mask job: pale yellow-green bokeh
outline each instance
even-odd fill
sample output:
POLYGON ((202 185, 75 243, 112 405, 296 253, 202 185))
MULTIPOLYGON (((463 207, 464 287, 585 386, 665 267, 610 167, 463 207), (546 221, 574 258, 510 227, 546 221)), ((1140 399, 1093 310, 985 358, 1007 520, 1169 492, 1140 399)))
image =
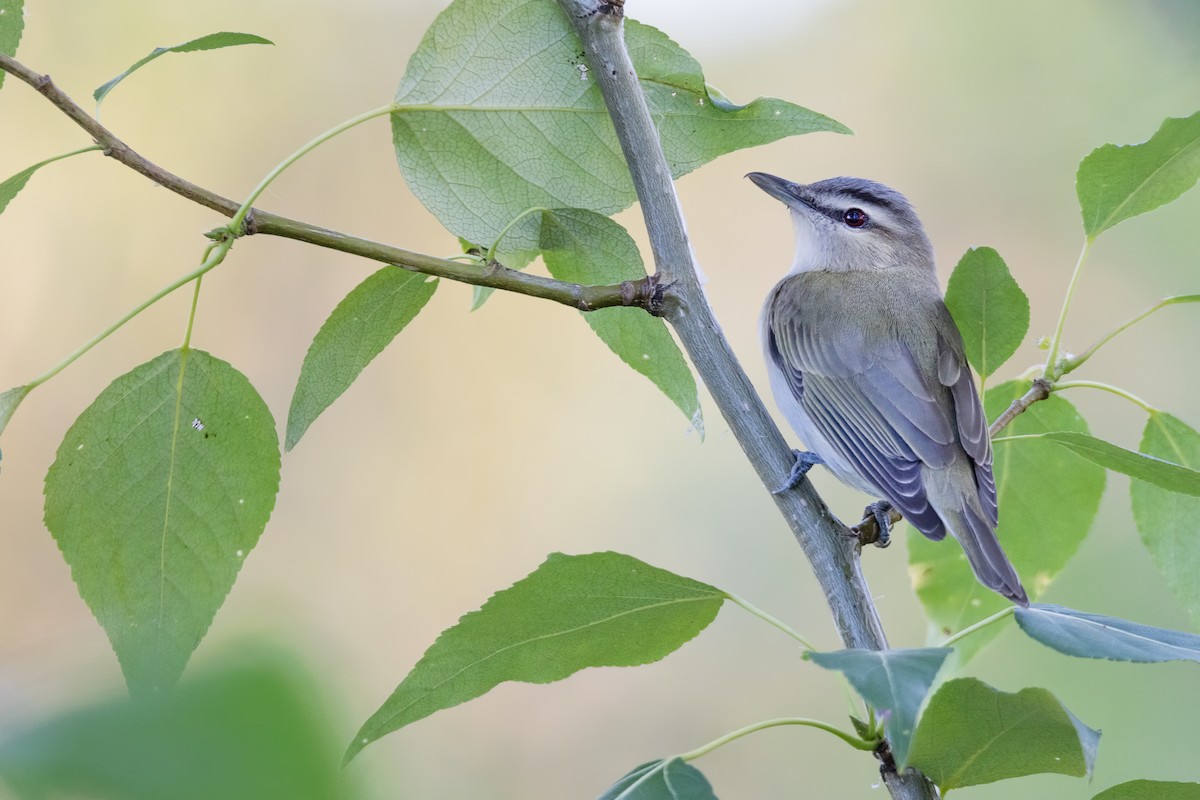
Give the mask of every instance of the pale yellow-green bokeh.
MULTIPOLYGON (((666 400, 604 350, 573 310, 500 294, 468 315, 469 288, 444 283, 428 308, 286 457, 277 511, 195 658, 201 663, 227 643, 254 637, 289 644, 325 684, 347 741, 444 627, 535 567, 549 551, 619 550, 744 595, 829 648, 837 641, 806 562, 710 402, 704 444, 666 400)), ((967 246, 995 246, 1032 299, 1032 337, 1000 375, 1012 375, 1039 359, 1031 341, 1051 329, 1082 238, 1072 181, 1078 160, 1098 144, 1144 140, 1164 119, 1200 109, 1200 16, 1189 2, 945 3, 628 3, 628 12, 670 32, 705 65, 708 79, 739 102, 763 93, 791 99, 846 122, 857 136, 810 135, 727 157, 678 182, 690 232, 721 324, 757 384, 765 388, 755 329, 760 300, 790 262, 791 234, 784 210, 741 177, 757 169, 804 181, 845 174, 875 178, 903 190, 919 209, 940 255, 942 281, 967 246)), ((271 37, 278 45, 163 57, 109 96, 102 118, 131 145, 168 169, 229 196, 243 196, 269 168, 314 134, 387 101, 440 2, 57 2, 30 0, 20 57, 86 106, 91 90, 152 49, 223 29, 271 37)), ((847 704, 836 680, 801 659, 792 641, 732 608, 702 636, 662 662, 645 668, 590 670, 550 687, 510 684, 371 745, 351 767, 379 798, 591 798, 627 769, 767 716, 806 715, 842 723, 847 704)), ((205 232, 222 221, 96 154, 47 167, 0 218, 0 389, 29 380, 198 260, 205 232)), ((41 481, 68 424, 112 378, 180 342, 188 300, 183 292, 164 301, 27 399, 3 437, 0 517, 0 714, 6 726, 42 717, 122 684, 116 662, 41 521, 41 481)), ((1127 778, 1200 779, 1191 738, 1200 703, 1195 665, 1134 666, 1068 660, 1008 632, 968 669, 1009 692, 1030 684, 1052 688, 1086 724, 1105 729, 1094 785, 1057 775, 962 792, 963 797, 1084 797, 1127 778)), ((369 263, 284 240, 246 239, 204 284, 194 343, 237 365, 257 385, 282 427, 297 371, 313 334, 338 300, 375 267, 369 263)), ((432 254, 452 255, 457 245, 406 191, 381 119, 326 145, 275 183, 260 205, 281 213, 432 254)), ((1096 248, 1067 330, 1074 350, 1162 296, 1198 290, 1200 191, 1109 232, 1096 248)), ((722 798, 882 797, 872 761, 816 731, 779 728, 727 747, 699 762, 722 798)), ((1131 525, 1126 479, 1112 476, 1098 524, 1047 600, 1181 628, 1189 622, 1164 590, 1131 525)), ((1118 383, 1197 425, 1196 311, 1179 306, 1125 334, 1088 365, 1086 377, 1118 383)), ((89 142, 80 130, 11 76, 0 94, 0 176, 89 142)), ((867 570, 895 647, 926 643, 900 546, 866 553, 867 570)), ((1073 395, 1099 434, 1135 446, 1144 415, 1113 396, 1073 395)), ((864 501, 819 471, 813 477, 837 513, 851 518, 864 501)), ((642 240, 636 211, 619 217, 642 240)))

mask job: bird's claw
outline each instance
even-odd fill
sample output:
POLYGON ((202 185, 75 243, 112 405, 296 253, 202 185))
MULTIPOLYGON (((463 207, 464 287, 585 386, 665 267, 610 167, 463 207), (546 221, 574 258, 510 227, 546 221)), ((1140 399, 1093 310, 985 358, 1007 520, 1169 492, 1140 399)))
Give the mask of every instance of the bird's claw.
POLYGON ((792 450, 795 460, 790 470, 784 485, 777 489, 773 490, 772 494, 780 494, 799 485, 811 468, 824 463, 820 456, 812 452, 792 450))
POLYGON ((880 500, 867 505, 864 510, 862 522, 853 529, 858 538, 861 545, 873 544, 878 548, 887 548, 891 542, 891 515, 893 507, 889 501, 880 500))

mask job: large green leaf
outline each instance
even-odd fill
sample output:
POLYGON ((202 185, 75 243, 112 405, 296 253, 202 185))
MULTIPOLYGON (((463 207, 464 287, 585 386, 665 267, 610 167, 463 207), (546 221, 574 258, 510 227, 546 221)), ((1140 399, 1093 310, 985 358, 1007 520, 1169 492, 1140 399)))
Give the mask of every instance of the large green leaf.
MULTIPOLYGON (((1200 498, 1182 495, 1145 482, 1135 481, 1130 483, 1133 515, 1142 540, 1165 579, 1167 588, 1187 610, 1196 626, 1200 626, 1200 549, 1197 545, 1195 521, 1200 519, 1200 498)), ((1141 452, 1196 469, 1200 468, 1200 433, 1169 413, 1152 412, 1147 420, 1140 446, 1141 452)))
POLYGON ((640 765, 621 778, 600 796, 598 800, 717 800, 709 783, 702 773, 693 766, 677 758, 666 760, 659 760, 640 765))
MULTIPOLYGON (((538 248, 550 273, 560 280, 584 284, 613 284, 647 277, 635 242, 620 225, 599 214, 577 209, 559 209, 540 213, 538 248)), ((696 384, 691 370, 662 319, 651 316, 641 308, 609 308, 583 313, 584 319, 605 344, 628 365, 651 380, 685 415, 699 431, 703 430, 696 384)))
POLYGON ((1157 663, 1169 661, 1185 661, 1200 662, 1200 635, 1149 626, 1114 617, 1083 612, 1055 605, 1034 604, 1027 608, 1017 608, 1015 614, 1018 626, 1033 639, 1063 654, 1079 657, 1145 663, 1157 663))
MULTIPOLYGON (((1075 552, 1094 520, 1105 483, 1105 471, 1051 442, 1032 439, 996 443, 994 470, 998 491, 1000 524, 996 534, 1022 577, 1030 599, 1038 598, 1075 552)), ((977 583, 959 546, 952 541, 932 542, 916 534, 907 537, 912 580, 936 635, 949 635, 1004 608, 1008 601, 977 583)), ((1057 394, 1034 404, 1010 424, 1001 435, 1020 435, 1059 431, 1087 432, 1087 424, 1070 403, 1057 394)), ((987 391, 985 404, 989 420, 995 418, 1026 391, 1027 383, 1013 381, 987 391)), ((999 627, 993 624, 964 639, 957 646, 967 658, 997 634, 999 627)))
MULTIPOLYGON (((24 24, 23 13, 23 0, 0 0, 0 53, 11 57, 15 55, 18 46, 22 35, 24 24)), ((7 73, 0 71, 0 87, 2 87, 7 73)))
POLYGON ((362 371, 423 308, 437 287, 437 280, 389 265, 379 270, 356 287, 339 303, 316 335, 304 359, 289 411, 285 447, 291 450, 316 418, 348 388, 362 371))
POLYGON ((1200 784, 1192 783, 1158 781, 1141 779, 1127 782, 1110 787, 1094 796, 1093 800, 1200 800, 1200 784))
POLYGON ((984 247, 969 249, 960 260, 949 280, 945 301, 962 336, 968 361, 985 380, 1009 359, 1023 340, 1029 328, 1030 310, 1028 299, 1011 275, 1004 261, 993 248, 984 247))
POLYGON ((534 573, 492 596, 479 610, 467 614, 441 635, 378 711, 365 722, 346 754, 347 761, 373 740, 438 711, 480 696, 505 680, 542 684, 562 679, 588 666, 638 666, 661 659, 698 634, 713 620, 727 595, 714 587, 662 570, 620 553, 607 552, 576 556, 552 554, 534 573))
POLYGON ((123 72, 94 90, 93 96, 98 106, 113 88, 132 73, 166 53, 178 53, 204 51, 249 44, 274 44, 270 40, 251 34, 232 32, 220 32, 203 36, 178 45, 156 48, 149 54, 136 62, 123 72))
POLYGON ((45 482, 45 521, 67 561, 80 594, 104 628, 117 655, 131 692, 144 693, 166 688, 177 680, 233 584, 245 557, 257 543, 272 510, 279 484, 280 456, 272 415, 246 378, 227 363, 199 350, 169 351, 112 382, 79 417, 66 434, 45 482))
POLYGON ((948 681, 931 697, 914 737, 910 764, 925 773, 944 793, 954 789, 1039 773, 1056 773, 1077 776, 1090 775, 1099 741, 1100 733, 1082 724, 1047 689, 1027 688, 1014 694, 1002 692, 972 677, 948 681))
MULTIPOLYGON (((437 17, 412 57, 395 96, 400 109, 391 115, 396 156, 410 188, 447 229, 470 241, 491 245, 511 219, 530 208, 584 208, 608 215, 631 204, 636 196, 612 125, 578 39, 558 4, 549 0, 455 0, 437 17)), ((847 131, 839 123, 803 108, 775 99, 759 99, 746 106, 735 106, 707 87, 698 63, 657 29, 625 20, 626 41, 663 140, 664 149, 674 175, 679 176, 726 152, 812 131, 847 131)))
POLYGON ((948 648, 927 648, 874 651, 852 649, 827 653, 811 652, 805 656, 823 668, 841 671, 865 700, 878 711, 885 712, 885 731, 898 769, 903 770, 908 761, 909 749, 920 709, 944 661, 953 651, 948 648))
POLYGON ((181 685, 177 690, 135 700, 113 700, 64 714, 29 729, 14 731, 12 721, 6 722, 6 742, 0 746, 0 776, 17 797, 39 800, 46 798, 105 798, 125 800, 265 800, 272 797, 293 800, 336 800, 350 797, 337 768, 337 755, 326 732, 331 724, 312 700, 313 687, 279 656, 230 664, 181 685))
POLYGON ((1122 146, 1108 144, 1096 149, 1081 161, 1077 174, 1076 187, 1086 235, 1090 240, 1124 220, 1149 211, 1174 200, 1193 186, 1200 177, 1200 111, 1186 118, 1168 118, 1149 140, 1141 144, 1122 146))

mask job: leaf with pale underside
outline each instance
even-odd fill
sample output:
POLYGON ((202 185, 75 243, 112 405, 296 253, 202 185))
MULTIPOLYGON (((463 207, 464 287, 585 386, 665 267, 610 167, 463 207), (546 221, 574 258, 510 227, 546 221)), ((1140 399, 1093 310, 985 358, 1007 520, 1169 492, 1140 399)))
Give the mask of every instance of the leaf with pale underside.
POLYGON ((264 402, 245 377, 227 363, 199 350, 172 350, 114 380, 77 419, 66 434, 45 480, 45 522, 67 561, 80 594, 107 633, 132 693, 143 694, 169 688, 178 678, 232 586, 244 560, 256 544, 272 511, 279 485, 280 456, 274 421, 264 402))
POLYGON ((462 617, 459 622, 443 632, 388 699, 364 724, 345 755, 348 761, 371 741, 431 714, 478 697, 505 681, 547 683, 560 680, 588 666, 637 666, 659 660, 692 639, 714 619, 727 595, 714 587, 658 569, 629 556, 611 552, 574 556, 553 553, 534 573, 492 596, 481 608, 462 617))
POLYGON ((968 361, 982 378, 988 378, 1013 355, 1028 331, 1030 314, 1028 298, 1016 282, 1000 255, 992 248, 982 247, 968 250, 953 271, 947 287, 945 302, 962 336, 968 361))
POLYGON ((710 784, 698 769, 678 758, 659 760, 640 765, 621 778, 600 796, 597 800, 717 800, 710 784))
MULTIPOLYGON (((1200 520, 1200 498, 1176 493, 1142 481, 1132 481, 1130 488, 1133 516, 1141 538, 1165 581, 1168 589, 1189 613, 1195 626, 1200 627, 1200 549, 1196 543, 1196 520, 1200 520)), ((1147 420, 1139 448, 1141 452, 1194 469, 1200 468, 1200 433, 1176 417, 1163 412, 1152 412, 1147 420)))
POLYGON ((1096 149, 1079 163, 1076 186, 1086 236, 1092 241, 1102 232, 1129 218, 1145 213, 1174 200, 1194 186, 1200 177, 1200 111, 1185 118, 1168 118, 1150 139, 1140 144, 1120 146, 1108 144, 1096 149))
MULTIPOLYGON (((510 221, 529 208, 582 208, 608 215, 626 207, 636 200, 632 182, 597 84, 575 32, 558 4, 545 0, 455 0, 436 19, 414 53, 396 94, 397 111, 391 115, 395 152, 410 189, 447 229, 462 238, 490 245, 510 221)), ((816 131, 847 131, 837 122, 799 106, 766 97, 738 107, 707 88, 698 63, 661 32, 626 18, 624 25, 626 41, 674 176, 681 175, 722 154, 798 134, 816 131)))
MULTIPOLYGON (((999 522, 997 536, 1021 577, 1031 599, 1038 598, 1077 550, 1095 517, 1107 477, 1103 468, 1082 460, 1056 443, 1033 438, 995 443, 994 474, 998 490, 999 522)), ((927 616, 939 638, 950 635, 1007 607, 1011 602, 982 586, 972 573, 960 546, 950 538, 935 543, 913 532, 907 538, 911 577, 927 616)), ((1087 432, 1087 425, 1069 401, 1056 394, 1027 408, 999 436, 1010 436, 1058 431, 1087 432)), ((1028 389, 1028 383, 1012 381, 995 387, 986 392, 985 403, 988 419, 995 419, 1028 389)), ((961 640, 956 646, 963 658, 969 658, 1004 627, 992 624, 961 640)))
POLYGON ((272 41, 256 35, 236 32, 220 32, 203 36, 174 46, 158 47, 117 76, 94 90, 93 95, 98 107, 107 95, 122 81, 132 73, 159 57, 168 53, 178 53, 204 51, 251 44, 263 44, 274 45, 272 41))
POLYGON ((436 290, 438 280, 389 265, 379 270, 356 287, 339 303, 316 335, 304 359, 289 411, 285 448, 290 451, 320 414, 344 393, 365 368, 420 312, 436 290))
POLYGON ((31 389, 27 386, 17 386, 0 393, 0 434, 2 434, 11 418, 19 405, 31 389))
POLYGON ((875 710, 884 714, 884 728, 898 769, 903 770, 907 762, 912 738, 920 709, 944 661, 953 651, 948 648, 925 648, 876 651, 850 649, 827 653, 811 652, 805 656, 823 668, 841 671, 859 693, 875 710))
POLYGON ((909 764, 925 773, 944 793, 954 789, 1040 773, 1056 773, 1082 777, 1091 774, 1100 734, 1075 718, 1047 689, 1027 688, 1015 693, 1002 692, 972 677, 946 681, 930 699, 914 738, 909 764))
POLYGON ((1056 605, 1033 604, 1028 608, 1018 608, 1015 613, 1017 624, 1031 638, 1061 653, 1077 657, 1144 663, 1157 663, 1169 661, 1190 661, 1200 663, 1200 635, 1145 625, 1114 617, 1084 612, 1056 605))

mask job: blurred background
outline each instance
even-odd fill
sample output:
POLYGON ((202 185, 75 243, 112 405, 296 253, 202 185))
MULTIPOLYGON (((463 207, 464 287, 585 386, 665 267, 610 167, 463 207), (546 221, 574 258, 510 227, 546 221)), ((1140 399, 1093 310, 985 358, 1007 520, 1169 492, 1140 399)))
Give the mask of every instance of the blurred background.
MULTIPOLYGON (((345 743, 445 627, 536 567, 548 553, 614 549, 741 594, 830 649, 838 641, 807 563, 710 402, 704 442, 651 384, 614 359, 570 309, 500 293, 469 315, 470 288, 444 282, 428 307, 284 459, 282 489, 273 518, 192 663, 198 668, 228 645, 256 639, 287 647, 316 680, 345 743)), ((777 95, 830 115, 858 131, 852 138, 819 133, 728 156, 680 180, 679 192, 717 316, 757 386, 767 390, 755 328, 761 299, 790 263, 793 238, 785 211, 741 177, 758 169, 805 181, 846 174, 874 178, 904 191, 920 212, 938 251, 943 283, 966 247, 995 246, 1032 300, 1031 338, 995 380, 1014 375, 1040 359, 1032 341, 1051 331, 1083 237, 1072 183, 1078 161, 1099 144, 1144 141, 1165 119, 1200 109, 1200 6, 1188 0, 1019 2, 1000 4, 741 1, 736 5, 629 0, 628 14, 664 29, 703 63, 708 80, 735 101, 777 95)), ((277 45, 167 56, 129 79, 105 102, 103 121, 151 161, 227 196, 243 197, 274 164, 316 133, 388 100, 440 2, 127 1, 110 4, 29 1, 19 58, 90 108, 90 91, 151 50, 224 29, 258 33, 277 45)), ((372 797, 591 798, 637 763, 692 748, 759 718, 795 714, 843 723, 848 705, 834 678, 801 661, 793 641, 736 609, 726 609, 704 635, 660 663, 636 669, 593 669, 548 687, 506 683, 479 700, 435 715, 370 746, 349 768, 372 797)), ((0 219, 0 388, 27 382, 199 260, 205 232, 223 221, 94 153, 40 171, 0 219)), ((0 719, 15 727, 123 688, 117 663, 42 522, 41 482, 68 425, 113 378, 180 342, 191 294, 180 292, 151 309, 25 401, 4 435, 0 502, 0 719)), ((1192 737, 1200 703, 1194 664, 1139 666, 1067 660, 1009 630, 966 668, 1006 692, 1037 684, 1052 689, 1084 723, 1105 730, 1093 783, 1054 775, 961 791, 963 798, 1082 797, 1132 777, 1198 780, 1192 737)), ((343 295, 377 267, 350 257, 264 236, 243 241, 205 282, 193 343, 241 368, 267 400, 282 430, 295 378, 313 334, 343 295)), ((276 182, 260 204, 268 210, 435 255, 453 255, 458 245, 406 191, 381 119, 323 146, 276 182)), ((1112 230, 1095 247, 1068 325, 1067 347, 1080 350, 1109 328, 1166 295, 1200 291, 1200 191, 1112 230)), ((811 729, 774 729, 737 742, 699 761, 721 798, 882 797, 874 762, 811 729)), ((1113 475, 1092 534, 1044 599, 1165 627, 1190 627, 1141 546, 1130 516, 1127 479, 1113 475)), ((1089 363, 1082 376, 1116 383, 1200 426, 1195 311, 1176 306, 1129 331, 1089 363)), ((0 177, 89 142, 77 127, 12 77, 0 95, 0 177)), ((865 553, 866 569, 894 646, 922 646, 927 631, 909 585, 902 535, 892 549, 865 553)), ((1118 397, 1069 394, 1100 436, 1136 447, 1145 415, 1118 397)), ((837 514, 852 519, 865 501, 818 469, 813 478, 837 514)), ((636 207, 618 218, 644 242, 636 207)))

